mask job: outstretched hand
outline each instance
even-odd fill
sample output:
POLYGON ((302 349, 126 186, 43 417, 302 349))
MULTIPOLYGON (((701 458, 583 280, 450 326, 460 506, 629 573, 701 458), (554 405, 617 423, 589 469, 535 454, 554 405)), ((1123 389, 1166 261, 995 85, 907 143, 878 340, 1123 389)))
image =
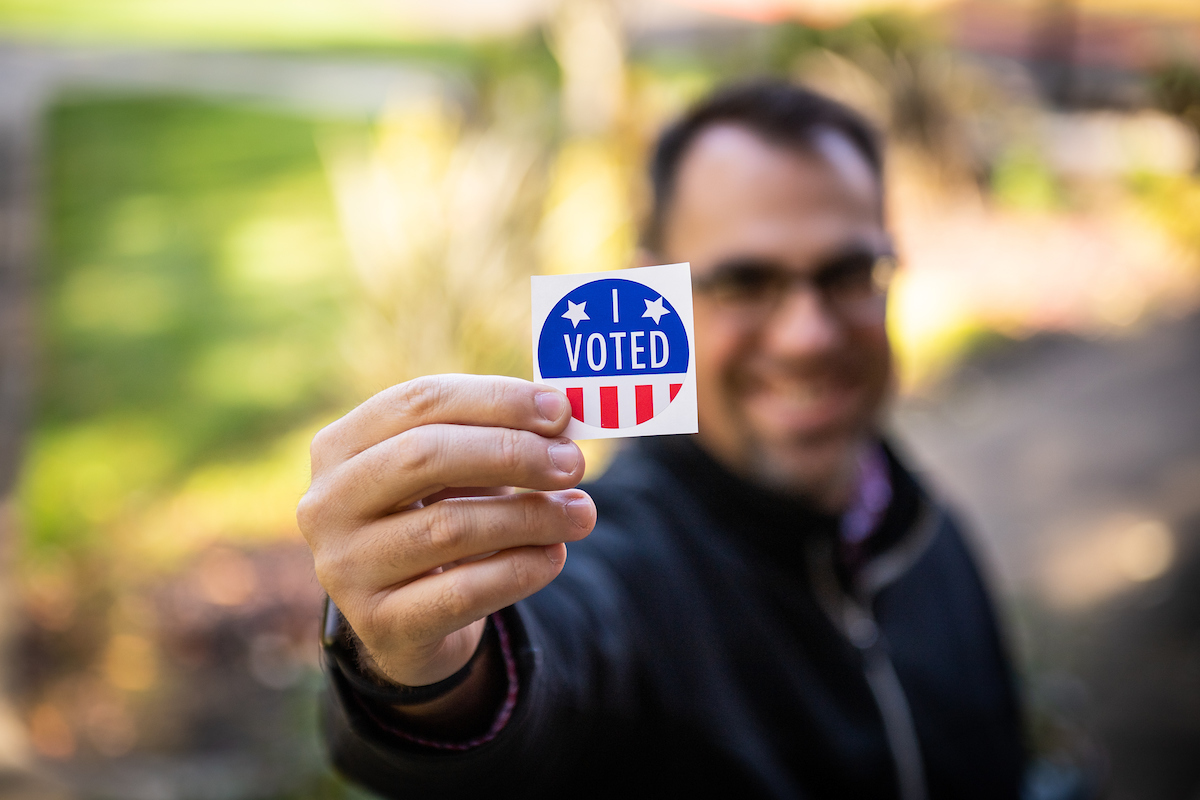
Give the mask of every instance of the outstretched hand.
POLYGON ((591 498, 576 487, 584 473, 584 457, 574 442, 560 436, 570 418, 570 403, 560 391, 513 378, 445 375, 417 379, 386 389, 318 433, 312 444, 312 484, 298 506, 298 520, 314 556, 318 580, 337 605, 380 673, 401 685, 420 686, 437 682, 461 670, 480 644, 486 616, 542 589, 560 573, 566 558, 565 542, 579 540, 591 532, 597 516, 591 498), (536 491, 514 494, 513 486, 536 491))

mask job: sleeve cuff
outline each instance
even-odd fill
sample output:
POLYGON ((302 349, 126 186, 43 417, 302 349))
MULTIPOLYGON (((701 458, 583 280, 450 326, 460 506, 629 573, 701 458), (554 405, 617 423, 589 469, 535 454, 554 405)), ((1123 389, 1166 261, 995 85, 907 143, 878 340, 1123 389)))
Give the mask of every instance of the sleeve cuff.
POLYGON ((465 741, 438 740, 415 735, 399 726, 393 720, 384 718, 372 704, 351 689, 348 693, 364 714, 383 731, 411 743, 436 750, 451 751, 464 751, 474 749, 495 739, 511 719, 518 700, 520 685, 516 660, 510 634, 501 614, 496 612, 490 618, 496 632, 500 651, 505 671, 507 687, 505 697, 492 723, 484 734, 465 741))

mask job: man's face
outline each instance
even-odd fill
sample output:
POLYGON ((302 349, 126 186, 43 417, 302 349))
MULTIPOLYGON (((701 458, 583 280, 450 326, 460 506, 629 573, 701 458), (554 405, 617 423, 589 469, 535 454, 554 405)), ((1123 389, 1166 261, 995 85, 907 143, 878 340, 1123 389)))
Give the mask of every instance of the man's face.
POLYGON ((702 132, 683 156, 664 230, 662 258, 691 262, 695 284, 696 357, 701 445, 733 470, 778 489, 806 496, 831 509, 845 503, 859 448, 873 431, 890 382, 891 358, 884 324, 882 296, 876 293, 874 304, 850 313, 804 278, 835 273, 830 267, 888 252, 889 241, 881 221, 879 187, 865 159, 844 137, 831 131, 816 138, 808 152, 777 146, 736 125, 717 125, 702 132), (747 273, 776 276, 773 302, 739 303, 736 294, 702 290, 708 280, 747 273))

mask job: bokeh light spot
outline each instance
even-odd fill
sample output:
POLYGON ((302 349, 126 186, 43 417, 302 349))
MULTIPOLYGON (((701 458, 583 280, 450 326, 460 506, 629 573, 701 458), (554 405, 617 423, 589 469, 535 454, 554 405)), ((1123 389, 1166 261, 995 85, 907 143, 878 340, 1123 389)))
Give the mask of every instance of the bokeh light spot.
POLYGON ((158 660, 154 645, 146 638, 129 634, 118 634, 111 639, 105 653, 104 669, 107 679, 114 687, 128 691, 145 691, 155 684, 158 674, 158 660))
POLYGON ((239 605, 246 601, 255 590, 257 582, 253 566, 245 556, 233 549, 224 547, 213 549, 202 558, 197 571, 197 581, 203 597, 212 603, 225 606, 239 605))
POLYGON ((1077 531, 1052 538, 1060 542, 1046 557, 1041 577, 1041 591, 1053 606, 1066 610, 1076 610, 1096 605, 1138 584, 1158 578, 1168 570, 1175 556, 1175 545, 1171 531, 1162 521, 1121 514, 1081 528, 1077 531))
POLYGON ((66 759, 74 755, 76 748, 76 741, 74 733, 66 718, 54 704, 42 703, 35 708, 30 717, 30 741, 35 750, 42 756, 57 759, 66 759))

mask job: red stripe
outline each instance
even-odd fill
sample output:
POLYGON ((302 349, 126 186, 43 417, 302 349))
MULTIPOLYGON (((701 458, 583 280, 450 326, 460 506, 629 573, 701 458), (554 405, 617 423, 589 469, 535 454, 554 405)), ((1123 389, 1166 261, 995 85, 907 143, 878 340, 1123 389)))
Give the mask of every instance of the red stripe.
POLYGON ((583 392, 582 388, 575 387, 566 389, 566 394, 569 400, 572 411, 572 417, 580 422, 584 421, 584 407, 583 392))
POLYGON ((618 415, 618 400, 617 387, 613 386, 611 387, 600 387, 601 423, 601 428, 619 428, 618 415))
POLYGON ((681 388, 683 384, 670 384, 670 398, 672 402, 681 388))
POLYGON ((650 385, 635 385, 636 424, 640 424, 650 419, 654 416, 653 403, 653 387, 650 385))

